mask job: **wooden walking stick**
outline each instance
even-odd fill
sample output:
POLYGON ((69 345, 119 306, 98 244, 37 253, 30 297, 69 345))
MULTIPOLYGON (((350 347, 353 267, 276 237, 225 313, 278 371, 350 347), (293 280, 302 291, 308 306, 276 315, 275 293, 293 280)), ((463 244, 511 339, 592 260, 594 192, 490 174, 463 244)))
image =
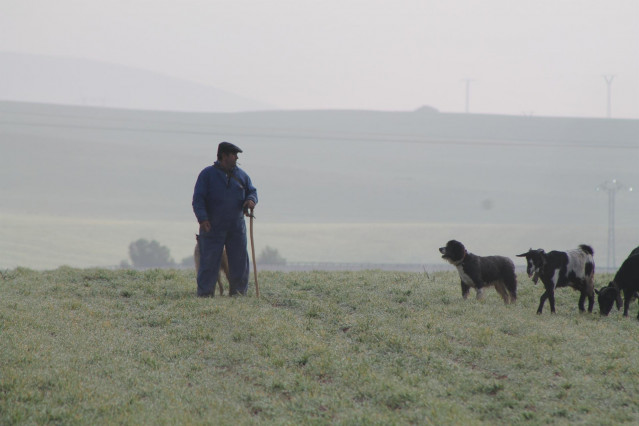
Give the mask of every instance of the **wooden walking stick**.
POLYGON ((253 231, 253 222, 255 217, 253 213, 253 209, 251 209, 249 217, 250 217, 250 235, 252 255, 254 275, 256 292, 256 297, 260 298, 259 297, 259 289, 257 271, 256 265, 255 250, 253 231))

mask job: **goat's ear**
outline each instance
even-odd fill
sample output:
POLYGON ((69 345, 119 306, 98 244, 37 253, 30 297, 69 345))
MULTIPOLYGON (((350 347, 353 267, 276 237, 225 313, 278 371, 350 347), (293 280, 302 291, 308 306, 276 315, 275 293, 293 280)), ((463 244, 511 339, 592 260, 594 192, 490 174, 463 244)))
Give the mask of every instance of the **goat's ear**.
POLYGON ((519 254, 515 256, 517 257, 525 257, 529 254, 527 253, 522 253, 524 254, 519 254))
POLYGON ((594 290, 597 295, 600 294, 600 290, 596 289, 594 290))

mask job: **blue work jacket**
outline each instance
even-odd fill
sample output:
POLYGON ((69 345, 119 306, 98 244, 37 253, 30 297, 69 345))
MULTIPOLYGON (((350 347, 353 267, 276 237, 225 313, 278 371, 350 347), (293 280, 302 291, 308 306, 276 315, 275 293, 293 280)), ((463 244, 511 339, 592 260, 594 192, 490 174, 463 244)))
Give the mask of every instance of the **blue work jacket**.
POLYGON ((198 177, 195 185, 192 204, 195 215, 199 223, 208 220, 214 229, 227 229, 243 219, 243 205, 248 199, 257 204, 258 200, 256 188, 252 185, 251 178, 241 169, 235 166, 228 175, 223 169, 219 168, 219 163, 217 163, 202 170, 198 177))

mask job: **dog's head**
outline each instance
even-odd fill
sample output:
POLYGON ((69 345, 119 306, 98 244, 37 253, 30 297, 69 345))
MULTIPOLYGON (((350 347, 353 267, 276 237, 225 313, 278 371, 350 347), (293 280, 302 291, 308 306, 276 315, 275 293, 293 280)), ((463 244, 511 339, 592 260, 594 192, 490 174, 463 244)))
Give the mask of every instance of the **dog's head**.
POLYGON ((442 254, 442 258, 454 265, 460 264, 464 259, 467 253, 465 247, 461 242, 454 240, 449 240, 445 247, 438 248, 441 254, 442 254))
POLYGON ((597 295, 600 313, 602 315, 607 316, 613 307, 613 303, 617 303, 616 304, 618 311, 621 307, 622 301, 620 292, 614 281, 611 281, 607 286, 595 291, 597 295))
POLYGON ((534 250, 531 248, 528 252, 521 254, 517 255, 517 257, 525 257, 527 262, 527 272, 528 276, 532 279, 535 284, 538 282, 539 275, 545 264, 546 260, 546 252, 542 249, 538 249, 534 250))

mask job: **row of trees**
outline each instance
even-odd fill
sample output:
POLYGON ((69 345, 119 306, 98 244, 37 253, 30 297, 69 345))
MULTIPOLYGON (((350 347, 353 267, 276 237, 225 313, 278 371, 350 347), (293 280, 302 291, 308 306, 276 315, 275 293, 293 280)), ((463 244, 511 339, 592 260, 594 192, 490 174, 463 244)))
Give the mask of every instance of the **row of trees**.
MULTIPOLYGON (((180 264, 176 263, 171 256, 168 247, 162 245, 155 240, 149 241, 145 239, 139 239, 129 244, 129 260, 124 260, 120 263, 120 267, 125 268, 147 269, 148 268, 164 268, 185 267, 190 268, 194 267, 194 259, 193 255, 183 258, 180 264)), ((256 259, 257 263, 266 264, 286 264, 286 259, 281 256, 277 249, 266 246, 256 259)))

